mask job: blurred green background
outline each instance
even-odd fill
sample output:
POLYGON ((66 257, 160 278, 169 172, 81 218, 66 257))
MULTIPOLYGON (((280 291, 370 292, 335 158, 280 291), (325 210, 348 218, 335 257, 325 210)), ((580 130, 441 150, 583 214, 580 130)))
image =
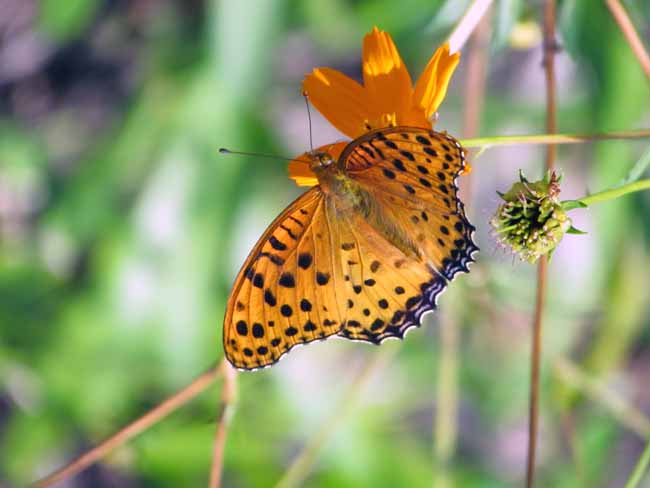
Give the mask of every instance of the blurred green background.
MULTIPOLYGON (((316 66, 331 66, 359 79, 361 38, 374 25, 391 32, 414 78, 460 18, 468 1, 394 0, 66 0, 0 0, 0 486, 22 486, 57 468, 152 407, 222 357, 221 324, 230 285, 245 256, 271 220, 301 191, 287 177, 283 161, 217 155, 218 146, 290 156, 308 150, 308 123, 300 88, 303 75, 316 66)), ((487 221, 498 203, 495 190, 507 190, 521 167, 532 179, 541 176, 544 148, 530 146, 490 149, 474 162, 474 171, 463 181, 481 252, 471 274, 460 276, 440 302, 440 310, 402 342, 390 342, 380 347, 334 340, 297 349, 272 369, 239 375, 239 398, 226 449, 224 484, 229 487, 274 486, 308 439, 346 403, 346 388, 366 362, 387 351, 394 353, 360 392, 359 400, 333 432, 305 486, 466 486, 489 487, 520 486, 525 467, 530 329, 535 270, 497 249, 487 221), (434 452, 435 421, 458 431, 456 448, 444 463, 434 452), (459 417, 439 418, 457 390, 459 417), (440 322, 457 332, 456 339, 441 346, 440 322), (440 369, 442 349, 452 367, 440 369)), ((539 487, 614 487, 623 485, 650 435, 650 198, 646 192, 570 214, 587 236, 566 236, 551 262, 545 325, 539 487)), ((650 86, 603 2, 588 0, 559 1, 558 115, 561 132, 589 132, 650 127, 650 86)), ((545 116, 539 2, 503 0, 493 2, 488 30, 487 79, 479 136, 543 133, 545 116)), ((218 386, 61 487, 206 486, 219 393, 218 386)), ((560 147, 558 166, 565 172, 564 198, 576 198, 619 182, 649 143, 627 141, 560 147)), ((462 136, 468 53, 465 49, 436 127, 462 136)), ((644 0, 624 1, 647 46, 650 42, 650 4, 644 0)), ((312 114, 315 146, 342 138, 317 114, 312 114)))

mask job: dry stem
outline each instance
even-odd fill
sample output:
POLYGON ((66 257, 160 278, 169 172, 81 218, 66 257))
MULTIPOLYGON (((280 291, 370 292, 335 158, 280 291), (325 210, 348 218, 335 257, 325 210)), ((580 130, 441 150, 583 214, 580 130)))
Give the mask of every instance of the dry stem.
MULTIPOLYGON (((465 81, 464 92, 465 105, 463 119, 463 138, 475 138, 479 131, 484 102, 486 83, 488 46, 490 34, 490 10, 484 16, 470 40, 466 59, 467 73, 465 81)), ((464 202, 470 204, 472 193, 472 172, 467 177, 462 179, 462 198, 464 202)))
POLYGON ((647 77, 650 78, 650 56, 644 47, 642 42, 637 32, 624 7, 618 0, 605 0, 609 9, 627 41, 647 77))
POLYGON ((212 367, 197 378, 191 383, 168 398, 160 404, 95 447, 83 454, 66 466, 46 477, 36 482, 34 486, 38 488, 44 488, 69 478, 93 464, 113 450, 147 429, 195 397, 209 387, 223 372, 225 361, 219 365, 212 367))
POLYGON ((534 482, 538 426, 539 410, 539 386, 541 354, 543 311, 544 307, 547 270, 548 261, 546 256, 542 256, 538 265, 536 301, 533 322, 533 326, 531 356, 531 371, 530 394, 529 417, 529 429, 528 442, 526 487, 531 488, 534 486, 534 482))
MULTIPOLYGON (((541 366, 543 319, 548 261, 547 256, 543 256, 538 265, 536 301, 533 322, 531 360, 530 406, 529 411, 529 429, 527 463, 526 487, 530 488, 534 487, 537 442, 539 410, 540 371, 541 366)), ((546 126, 547 132, 553 133, 557 132, 556 113, 556 85, 554 59, 557 48, 557 42, 555 36, 555 23, 556 19, 555 0, 546 0, 544 4, 544 64, 546 83, 546 109, 547 117, 546 126)), ((546 159, 546 168, 551 171, 555 165, 556 151, 556 145, 548 145, 546 159)))
POLYGON ((223 381, 221 399, 217 420, 212 463, 209 486, 211 488, 219 488, 221 484, 225 446, 228 428, 234 412, 234 407, 236 396, 236 370, 233 368, 224 360, 223 365, 223 381))

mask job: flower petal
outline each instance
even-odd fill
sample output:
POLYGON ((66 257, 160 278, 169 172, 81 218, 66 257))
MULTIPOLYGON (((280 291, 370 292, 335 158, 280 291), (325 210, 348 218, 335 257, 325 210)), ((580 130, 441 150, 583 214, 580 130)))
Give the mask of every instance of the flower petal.
POLYGON ((306 153, 297 157, 288 164, 289 177, 299 186, 305 186, 310 187, 318 184, 318 179, 311 169, 309 164, 305 159, 309 155, 306 153))
POLYGON ((365 126, 370 111, 364 88, 357 82, 340 72, 330 68, 316 68, 312 73, 306 76, 303 82, 303 90, 315 108, 333 125, 340 131, 350 137, 355 138, 368 131, 365 126))
POLYGON ((373 128, 384 127, 392 122, 398 125, 404 125, 404 119, 410 108, 413 89, 410 75, 390 35, 386 32, 374 27, 372 31, 364 37, 362 54, 364 86, 371 110, 368 114, 369 123, 373 128))
POLYGON ((427 118, 431 117, 435 113, 445 96, 450 79, 460 59, 460 53, 449 54, 449 44, 445 43, 444 45, 438 48, 424 70, 417 82, 413 98, 414 106, 423 110, 427 118))
MULTIPOLYGON (((319 182, 317 176, 312 170, 310 162, 313 158, 312 154, 308 153, 303 153, 292 160, 288 165, 289 177, 294 180, 298 186, 316 186, 319 182)), ((313 153, 328 153, 336 162, 345 148, 349 143, 344 141, 336 143, 324 145, 314 149, 313 153)))

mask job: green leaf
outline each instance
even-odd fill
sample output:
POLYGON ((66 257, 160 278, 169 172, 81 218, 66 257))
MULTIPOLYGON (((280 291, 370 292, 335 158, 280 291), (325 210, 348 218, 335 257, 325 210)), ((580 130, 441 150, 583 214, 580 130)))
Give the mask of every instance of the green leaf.
POLYGON ((459 20, 470 5, 470 0, 446 0, 437 10, 437 12, 427 26, 426 31, 432 34, 441 33, 448 33, 459 20))
POLYGON ((589 233, 580 230, 572 226, 567 230, 567 232, 565 233, 570 234, 581 235, 585 235, 589 233))
POLYGON ((569 54, 574 58, 578 57, 580 50, 580 33, 583 28, 579 23, 580 22, 579 7, 576 0, 564 0, 559 9, 559 16, 558 27, 563 41, 563 45, 569 54))
POLYGON ((641 177, 650 164, 650 146, 646 150, 633 166, 630 170, 626 176, 615 188, 617 188, 636 181, 641 178, 641 177))
POLYGON ((646 448, 640 457, 630 477, 625 486, 625 488, 635 488, 639 486, 642 480, 644 474, 647 470, 650 463, 650 444, 649 442, 646 448))
POLYGON ((80 36, 93 19, 100 5, 97 0, 67 0, 64 4, 56 0, 44 0, 40 2, 40 17, 39 22, 42 29, 48 34, 59 41, 65 41, 80 36))
POLYGON ((578 208, 586 208, 589 206, 579 200, 567 200, 562 202, 561 203, 562 208, 565 212, 566 211, 572 210, 578 208))
POLYGON ((493 24, 493 32, 491 46, 494 53, 497 53, 507 46, 511 33, 519 18, 522 10, 522 0, 498 0, 496 3, 494 23, 493 24))

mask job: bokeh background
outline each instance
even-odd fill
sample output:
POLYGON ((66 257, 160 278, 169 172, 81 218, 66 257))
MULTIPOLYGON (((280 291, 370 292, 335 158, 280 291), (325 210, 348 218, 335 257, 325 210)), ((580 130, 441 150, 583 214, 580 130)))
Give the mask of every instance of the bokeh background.
MULTIPOLYGON (((359 80, 361 39, 374 25, 391 32, 414 78, 460 19, 468 1, 394 0, 131 0, 0 0, 0 486, 22 486, 58 467, 146 411, 222 357, 221 330, 224 307, 234 275, 265 226, 301 191, 287 177, 284 161, 219 155, 218 146, 290 156, 308 150, 308 123, 300 88, 302 76, 316 66, 332 66, 359 80)), ((497 204, 495 190, 507 190, 522 167, 531 178, 542 176, 543 147, 528 146, 489 149, 474 162, 474 171, 461 182, 481 252, 471 274, 460 276, 440 301, 440 310, 404 340, 377 347, 334 340, 297 349, 272 369, 239 375, 238 401, 226 448, 224 484, 230 487, 267 487, 276 484, 313 434, 327 424, 329 435, 305 486, 466 486, 489 487, 520 486, 525 467, 531 310, 534 302, 535 269, 496 247, 488 222, 497 204), (358 379, 360 370, 384 354, 365 382, 358 379)), ((616 487, 624 483, 650 435, 650 197, 646 192, 570 214, 588 236, 566 236, 551 262, 545 323, 539 487, 616 487)), ((479 118, 479 136, 544 133, 544 78, 542 69, 541 2, 494 1, 480 41, 467 44, 436 126, 460 137, 468 130, 467 117, 479 118), (486 83, 467 67, 473 50, 485 67, 486 83)), ((602 1, 566 0, 559 2, 558 117, 561 132, 589 132, 650 127, 650 85, 602 1)), ((219 392, 217 386, 61 487, 156 487, 205 486, 208 477, 219 392)), ((558 165, 564 173, 563 197, 574 199, 618 183, 649 143, 625 141, 560 147, 558 165)), ((643 0, 624 1, 647 46, 650 42, 650 4, 643 0)), ((315 145, 343 138, 323 118, 312 112, 315 145)))

